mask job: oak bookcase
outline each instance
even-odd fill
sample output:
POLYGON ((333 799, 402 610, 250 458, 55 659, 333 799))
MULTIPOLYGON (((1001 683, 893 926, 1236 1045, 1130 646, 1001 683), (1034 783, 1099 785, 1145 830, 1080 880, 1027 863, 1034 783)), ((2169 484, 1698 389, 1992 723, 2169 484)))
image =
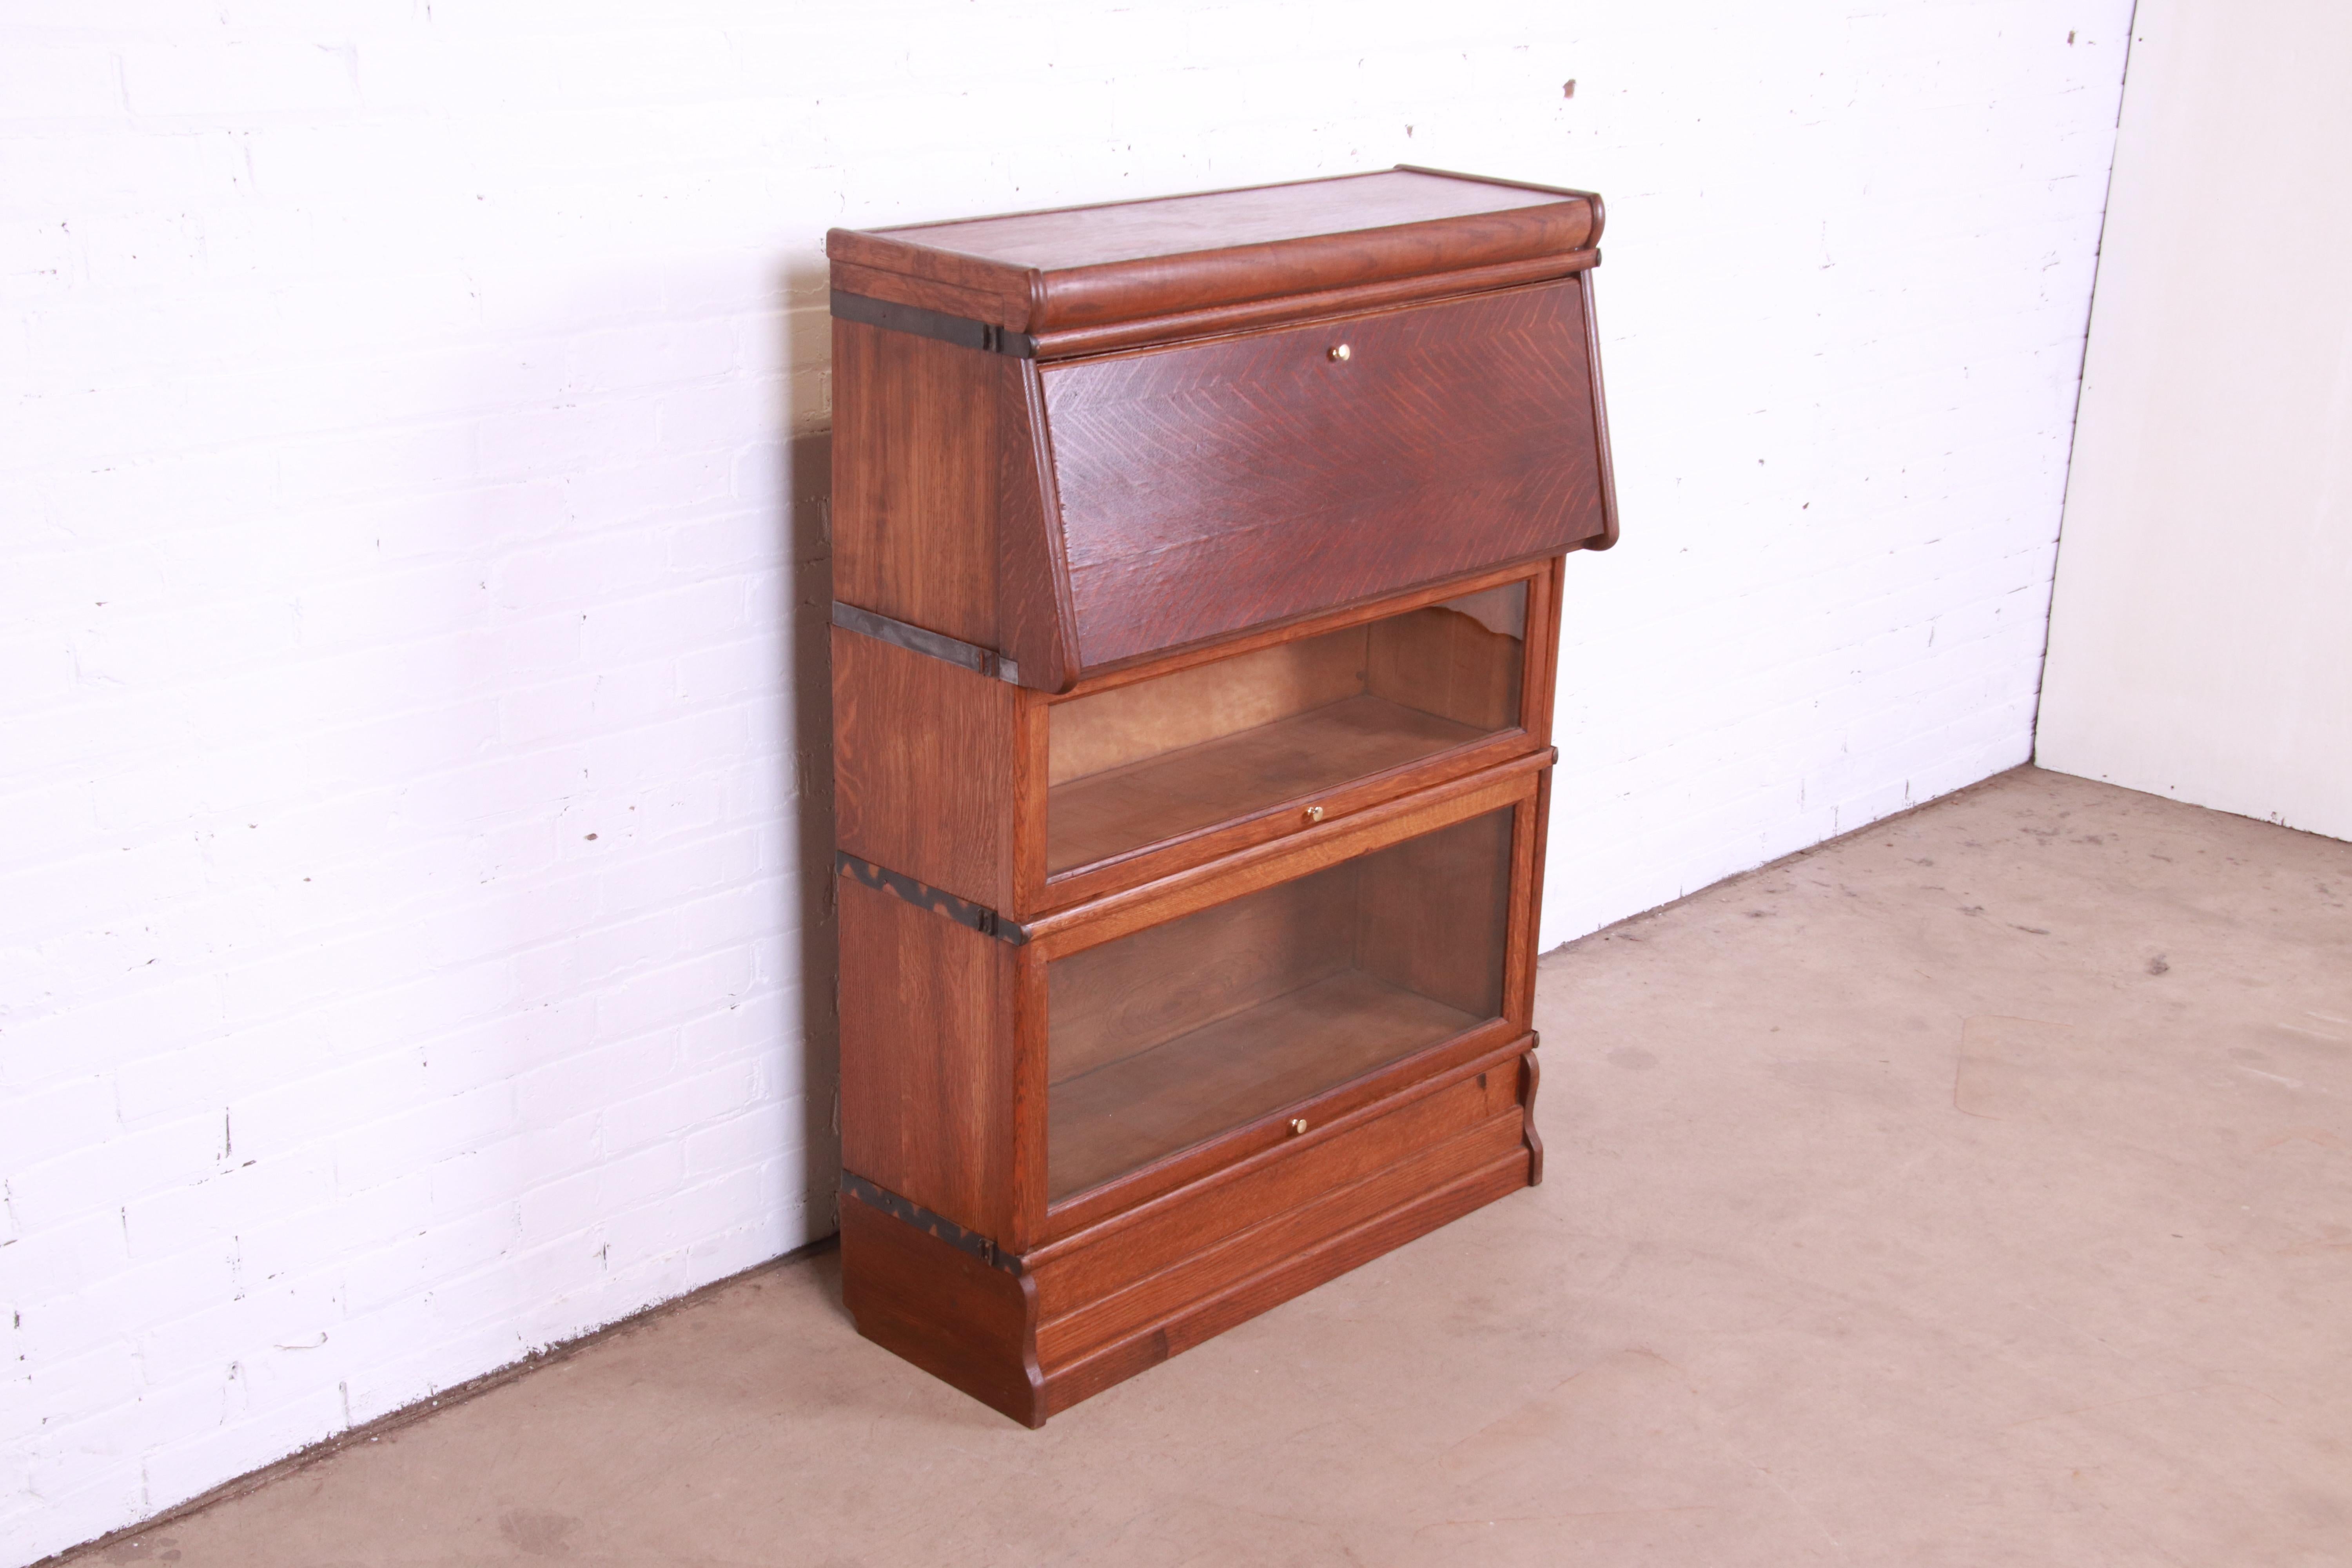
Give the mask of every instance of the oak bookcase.
POLYGON ((1592 195, 1410 168, 1284 185, 829 236, 835 363, 834 623, 845 1300, 865 1336, 1029 1425, 1540 1175, 1531 1002, 1561 576, 1569 552, 1613 543, 1616 527, 1589 285, 1603 211, 1592 195))

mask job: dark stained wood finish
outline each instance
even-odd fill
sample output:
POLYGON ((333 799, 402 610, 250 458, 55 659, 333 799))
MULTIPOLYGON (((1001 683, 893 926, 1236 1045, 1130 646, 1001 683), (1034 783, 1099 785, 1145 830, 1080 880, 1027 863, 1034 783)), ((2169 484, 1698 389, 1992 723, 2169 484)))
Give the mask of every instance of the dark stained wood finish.
POLYGON ((994 322, 1004 313, 1002 300, 990 293, 902 273, 888 272, 835 258, 830 266, 831 287, 837 291, 916 307, 946 315, 994 322))
POLYGON ((1020 922, 996 936, 851 878, 840 878, 842 1126, 846 1168, 969 1233, 970 1251, 852 1194, 843 1199, 843 1293, 862 1333, 1027 1425, 1541 1175, 1532 998, 1564 553, 1610 544, 1617 534, 1589 279, 1603 212, 1592 195, 1411 170, 1182 198, 829 237, 835 290, 1010 330, 998 353, 848 321, 835 323, 835 580, 841 601, 978 646, 1018 663, 1018 687, 844 629, 834 633, 839 844, 855 856, 1020 922))
POLYGON ((1000 1239, 1013 1234, 1014 1037, 1009 994, 1014 982, 1013 948, 845 875, 837 879, 841 965, 841 1089, 843 1159, 845 1168, 978 1234, 1000 1239))
POLYGON ((1241 1016, 1348 966, 1352 959, 1353 862, 1320 874, 1282 883, 1178 920, 1146 928, 1049 965, 1049 1079, 1057 1085, 1085 1077, 1135 1053, 1241 1016))
POLYGON ((971 1396, 1034 1429, 1045 1420, 1045 1384, 1036 1355, 1034 1280, 995 1268, 848 1194, 841 1204, 841 1239, 845 1303, 860 1332, 971 1396))
MULTIPOLYGON (((1035 715, 1101 694, 1148 684, 1329 634, 1447 600, 1527 582, 1528 627, 1518 727, 1398 766, 1358 774, 1341 784, 1290 797, 1108 860, 1045 876, 1043 858, 1024 848, 1016 873, 1024 921, 1206 863, 1226 854, 1304 830, 1310 825, 1303 808, 1319 806, 1327 822, 1543 750, 1549 736, 1552 650, 1557 630, 1557 595, 1547 586, 1557 576, 1557 561, 1491 570, 1380 601, 1107 669, 1078 681, 1068 698, 1044 699, 1026 710, 1025 724, 1035 724, 1035 715), (1541 740, 1524 726, 1540 725, 1541 740)), ((1035 750, 1034 766, 1051 781, 1050 746, 1034 737, 1023 743, 1035 750)), ((1046 818, 1039 816, 1040 843, 1046 818)))
MULTIPOLYGON (((1146 344, 1171 344, 1547 280, 1591 268, 1600 261, 1598 250, 1582 249, 1530 259, 1258 300, 1037 334, 1032 341, 1034 357, 1041 362, 1078 357, 1146 344)), ((906 302, 919 303, 912 290, 932 287, 908 278, 898 286, 907 292, 906 302)), ((872 282, 882 284, 882 275, 870 275, 872 282)))
POLYGON ((1505 1016, 1532 1022, 1538 934, 1542 907, 1542 889, 1551 799, 1552 774, 1549 768, 1538 775, 1535 794, 1517 806, 1513 895, 1510 910, 1511 927, 1507 938, 1505 1016))
POLYGON ((992 909, 1010 909, 1015 765, 1012 730, 1018 694, 1007 683, 837 626, 833 630, 836 838, 840 847, 863 859, 992 909))
POLYGON ((1252 847, 1208 866, 1197 867, 1027 922, 1028 943, 1048 957, 1059 957, 1129 933, 1467 818, 1532 797, 1538 773, 1550 764, 1548 753, 1523 757, 1370 807, 1344 819, 1308 826, 1286 839, 1252 847))
MULTIPOLYGON (((1304 1246, 1286 1236, 1293 1249, 1280 1253, 1266 1267, 1091 1353, 1077 1362, 1047 1369, 1046 1410, 1055 1413, 1345 1272, 1528 1184, 1526 1150, 1516 1147, 1433 1189, 1423 1171, 1371 1178, 1381 1183, 1381 1196, 1398 1189, 1412 1195, 1333 1236, 1304 1246)), ((1474 1154, 1479 1152, 1475 1135, 1447 1146, 1474 1154)))
POLYGON ((1276 645, 1218 662, 1181 667, 1153 681, 1122 684, 1051 707, 1047 872, 1055 877, 1225 823, 1243 821, 1497 735, 1521 721, 1525 581, 1487 589, 1454 607, 1433 605, 1276 645))
POLYGON ((1475 1026, 1480 1017, 1351 967, 1055 1087, 1049 1142, 1049 1199, 1072 1194, 1271 1113, 1303 1104, 1316 1093, 1475 1026))
POLYGON ((1285 641, 1224 659, 1179 667, 1153 680, 1124 683, 1051 705, 1050 784, 1056 789, 1131 764, 1157 760, 1263 726, 1306 714, 1368 691, 1370 626, 1360 625, 1285 641))
POLYGON ((1395 170, 1291 184, 867 232, 836 229, 828 234, 827 253, 837 261, 939 283, 989 299, 1000 324, 1037 332, 1504 264, 1591 248, 1600 233, 1598 204, 1587 195, 1419 171, 1395 170))
POLYGON ((1040 694, 1024 689, 1017 693, 1013 731, 1015 791, 1013 810, 1013 904, 1011 911, 1024 921, 1045 908, 1048 902, 1045 868, 1048 857, 1051 736, 1049 704, 1040 694))
MULTIPOLYGON (((1356 1172, 1324 1173, 1295 1206, 1235 1235, 1214 1239, 1191 1238, 1180 1248, 1160 1236, 1139 1238, 1159 1246, 1136 1249, 1153 1261, 1180 1258, 1123 1289, 1080 1291, 1055 1281, 1058 1293, 1078 1298, 1078 1305, 1058 1316, 1041 1314, 1038 1339, 1041 1361, 1058 1367, 1226 1289, 1327 1237, 1391 1208, 1399 1197, 1518 1153, 1524 1163, 1523 1132, 1516 1106, 1498 1116, 1472 1119, 1486 1096, 1473 1081, 1423 1103, 1431 1111, 1382 1164, 1362 1164, 1356 1172), (1465 1131, 1441 1142, 1447 1122, 1467 1123, 1465 1131)), ((1195 1205, 1193 1213, 1216 1214, 1195 1205)))
POLYGON ((1250 816, 1478 741, 1492 731, 1450 721, 1370 694, 1360 694, 1177 752, 1087 776, 1055 790, 1049 807, 1048 872, 1075 869, 1223 823, 1250 816))
POLYGON ((1088 901, 1158 883, 1230 856, 1282 839, 1337 826, 1369 811, 1426 790, 1520 762, 1541 766, 1549 752, 1529 751, 1523 732, 1515 729, 1454 750, 1438 752, 1416 763, 1357 776, 1342 784, 1234 818, 1142 850, 1053 879, 1024 915, 1024 921, 1040 921, 1088 901), (1322 811, 1321 818, 1311 818, 1302 807, 1310 805, 1322 811))
POLYGON ((1551 741, 1553 697, 1556 689, 1563 559, 1556 557, 1546 563, 1546 570, 1530 584, 1528 606, 1528 659, 1522 683, 1520 724, 1532 746, 1548 746, 1551 741))
POLYGON ((1522 1058, 1518 1079, 1518 1096, 1523 1113, 1524 1140, 1529 1154, 1529 1185, 1541 1184, 1544 1153, 1542 1142, 1535 1125, 1533 1109, 1539 1083, 1539 1059, 1532 1051, 1522 1058))
POLYGON ((1608 432, 1597 321, 1591 277, 1579 277, 1577 285, 1585 314, 1585 337, 1590 389, 1591 436, 1599 478, 1603 525, 1598 536, 1587 541, 1583 548, 1599 551, 1612 547, 1619 538, 1619 523, 1613 480, 1613 465, 1608 432))
POLYGON ((1145 655, 1087 669, 1060 699, 1077 699, 1134 682, 1160 679, 1171 672, 1341 627, 1349 626, 1534 575, 1554 567, 1553 560, 1538 558, 1488 567, 1452 580, 1272 623, 1209 642, 1145 655))
POLYGON ((1556 553, 1602 534, 1606 521, 1594 454, 1580 279, 1574 279, 1244 338, 1048 366, 1042 373, 1059 494, 1079 664, 1088 668, 1456 575, 1487 563, 1556 553))
POLYGON ((833 324, 835 449, 833 492, 833 583, 836 599, 987 648, 997 646, 999 383, 1011 368, 1003 357, 836 318, 833 324))
MULTIPOLYGON (((1419 612, 1373 624, 1368 638, 1367 689, 1371 694, 1483 733, 1517 725, 1521 718, 1521 686, 1526 660, 1523 632, 1494 631, 1468 612, 1433 605, 1419 612)), ((1517 609, 1517 625, 1524 628, 1524 606, 1491 602, 1481 607, 1500 616, 1517 609)), ((1489 602, 1507 597, 1498 592, 1489 592, 1489 602)))
POLYGON ((1132 1205, 1098 1224, 1032 1249, 1024 1261, 1038 1281, 1041 1317, 1060 1318, 1083 1309, 1088 1301, 1118 1292, 1164 1268, 1169 1258, 1194 1253, 1366 1174, 1405 1160, 1415 1149, 1448 1140, 1520 1106, 1518 1068, 1528 1043, 1523 1038, 1431 1076, 1374 1104, 1350 1121, 1318 1124, 1314 1133, 1286 1142, 1251 1162, 1236 1163, 1152 1202, 1132 1205))
POLYGON ((998 565, 999 647, 1017 661, 1024 687, 1049 691, 1067 690, 1077 676, 1075 619, 1039 371, 1032 362, 1006 361, 1001 373, 998 468, 1002 553, 998 565))
POLYGON ((1353 960, 1360 969, 1401 990, 1431 999, 1469 1020, 1504 1016, 1505 960, 1513 880, 1525 876, 1524 857, 1514 857, 1515 809, 1507 807, 1402 843, 1383 854, 1365 858, 1353 960))
POLYGON ((847 1195, 843 1200, 844 1300, 862 1332, 982 1402, 1030 1426, 1137 1371, 1529 1181, 1520 1073, 1529 1041, 1521 1037, 1504 1051, 1454 1064, 1350 1118, 1086 1231, 1018 1257, 1018 1269, 997 1268, 847 1195))
POLYGON ((1049 1197, 1071 1195, 1285 1108, 1294 1108, 1391 1062, 1502 1016, 1506 977, 1506 909, 1513 870, 1513 810, 1507 806, 1051 963, 1049 1197))
POLYGON ((1383 1106, 1402 1092, 1466 1063, 1489 1058, 1526 1034, 1518 1024, 1506 1018, 1488 1022, 1312 1097, 1240 1125, 1209 1143, 1184 1150, 1053 1205, 1032 1230, 1047 1247, 1223 1172, 1243 1166, 1359 1121, 1370 1107, 1383 1106), (1309 1131, 1300 1135, 1291 1123, 1307 1120, 1309 1131))

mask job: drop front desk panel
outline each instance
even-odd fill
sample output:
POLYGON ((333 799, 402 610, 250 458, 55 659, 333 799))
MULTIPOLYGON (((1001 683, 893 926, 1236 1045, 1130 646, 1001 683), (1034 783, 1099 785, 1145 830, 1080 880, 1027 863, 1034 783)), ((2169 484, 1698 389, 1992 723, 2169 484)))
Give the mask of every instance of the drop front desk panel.
POLYGON ((1248 190, 829 237, 835 314, 835 665, 845 1299, 864 1335, 1028 1425, 1540 1175, 1531 999, 1561 579, 1571 553, 1613 543, 1615 522, 1588 283, 1602 209, 1589 194, 1408 169, 1248 190))

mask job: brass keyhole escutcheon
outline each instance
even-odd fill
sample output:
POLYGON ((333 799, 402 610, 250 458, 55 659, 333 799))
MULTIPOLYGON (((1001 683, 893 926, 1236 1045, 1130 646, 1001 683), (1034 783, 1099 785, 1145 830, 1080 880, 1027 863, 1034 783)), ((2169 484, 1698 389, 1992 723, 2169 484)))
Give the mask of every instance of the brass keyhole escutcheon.
POLYGON ((1344 363, 1350 359, 1351 352, 1349 344, 1343 342, 1331 347, 1328 352, 1328 356, 1331 361, 1344 363))
POLYGON ((1305 1133, 1308 1129, 1308 1121, 1303 1118, 1292 1119, 1289 1123, 1290 1131, 1294 1135, 1305 1133))
POLYGON ((1311 824, 1321 822, 1325 816, 1325 808, 1320 805, 1311 805, 1306 809, 1303 815, 1305 822, 1311 824))

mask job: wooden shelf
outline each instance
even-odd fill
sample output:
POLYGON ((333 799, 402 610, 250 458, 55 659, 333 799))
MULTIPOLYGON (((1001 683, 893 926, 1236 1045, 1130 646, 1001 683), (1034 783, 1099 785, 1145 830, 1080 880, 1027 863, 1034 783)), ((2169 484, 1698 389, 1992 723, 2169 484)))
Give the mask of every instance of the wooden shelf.
POLYGON ((1049 1196, 1056 1201, 1466 1030, 1482 1020, 1469 1013, 1349 968, 1051 1086, 1048 1146, 1049 1196))
POLYGON ((1069 781, 1051 789, 1047 808, 1048 872, 1069 870, 1312 794, 1471 742, 1492 731, 1365 693, 1238 732, 1069 781))

